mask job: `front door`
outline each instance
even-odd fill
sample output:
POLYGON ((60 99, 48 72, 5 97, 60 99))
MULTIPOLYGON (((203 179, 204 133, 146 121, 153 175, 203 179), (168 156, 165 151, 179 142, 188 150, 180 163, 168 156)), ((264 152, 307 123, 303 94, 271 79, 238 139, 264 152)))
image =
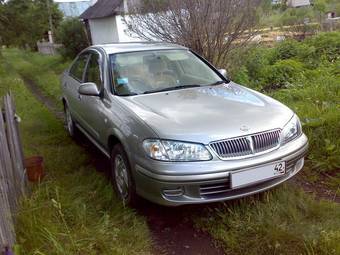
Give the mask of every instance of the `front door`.
MULTIPOLYGON (((102 110, 104 106, 102 97, 92 96, 82 96, 81 103, 81 111, 82 117, 86 123, 84 126, 90 135, 98 141, 100 141, 100 128, 105 126, 104 118, 104 114, 102 110)), ((89 62, 88 62, 84 77, 84 83, 89 82, 95 83, 99 91, 103 94, 103 82, 102 59, 100 53, 95 51, 91 51, 89 62)))

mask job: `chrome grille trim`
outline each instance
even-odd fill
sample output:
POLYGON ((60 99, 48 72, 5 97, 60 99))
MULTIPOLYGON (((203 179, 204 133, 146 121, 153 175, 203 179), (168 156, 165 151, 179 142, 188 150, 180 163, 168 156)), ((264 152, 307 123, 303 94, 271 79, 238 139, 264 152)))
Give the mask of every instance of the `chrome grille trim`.
POLYGON ((233 138, 219 141, 211 142, 209 145, 212 150, 217 154, 219 158, 224 159, 235 159, 244 158, 269 152, 279 147, 280 145, 280 141, 281 129, 272 130, 240 137, 233 138))
POLYGON ((219 195, 219 194, 228 192, 230 189, 230 184, 228 179, 227 181, 223 182, 219 182, 210 184, 206 184, 202 185, 199 187, 200 195, 201 197, 206 198, 213 196, 219 195))

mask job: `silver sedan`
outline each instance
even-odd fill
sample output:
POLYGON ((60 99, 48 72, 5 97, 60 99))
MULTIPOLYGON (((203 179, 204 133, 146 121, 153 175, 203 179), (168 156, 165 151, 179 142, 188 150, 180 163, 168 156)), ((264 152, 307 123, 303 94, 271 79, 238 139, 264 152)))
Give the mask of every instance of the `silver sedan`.
POLYGON ((197 54, 182 46, 160 43, 123 43, 92 46, 80 53, 62 77, 63 101, 68 132, 73 136, 79 131, 85 134, 111 161, 111 169, 113 185, 119 197, 127 204, 134 204, 139 196, 160 204, 171 206, 219 201, 243 197, 269 189, 291 178, 302 169, 308 146, 308 139, 303 133, 299 119, 293 111, 279 102, 260 93, 234 83, 227 78, 225 70, 218 70, 197 54))

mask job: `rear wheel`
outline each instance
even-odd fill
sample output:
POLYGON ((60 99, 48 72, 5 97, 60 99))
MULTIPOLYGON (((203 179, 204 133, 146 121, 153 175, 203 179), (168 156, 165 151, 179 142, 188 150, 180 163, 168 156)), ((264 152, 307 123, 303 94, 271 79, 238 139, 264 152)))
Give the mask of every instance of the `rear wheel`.
POLYGON ((130 165, 127 157, 123 147, 121 144, 116 144, 113 148, 111 154, 111 173, 113 185, 116 192, 118 196, 124 204, 131 206, 135 205, 138 199, 135 189, 135 186, 131 174, 130 165))
POLYGON ((75 137, 76 135, 76 127, 71 114, 68 106, 65 104, 64 108, 65 120, 66 128, 68 132, 71 137, 75 137))

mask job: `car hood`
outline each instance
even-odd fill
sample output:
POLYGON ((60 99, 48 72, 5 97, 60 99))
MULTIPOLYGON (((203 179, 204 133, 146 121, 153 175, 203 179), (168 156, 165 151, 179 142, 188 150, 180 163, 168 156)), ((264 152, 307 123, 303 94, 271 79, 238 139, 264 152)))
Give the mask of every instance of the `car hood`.
POLYGON ((197 142, 207 144, 212 141, 241 136, 278 128, 282 128, 289 120, 294 113, 288 108, 274 99, 231 82, 227 84, 215 86, 193 88, 128 97, 120 97, 119 100, 128 108, 140 118, 151 128, 155 131, 160 138, 197 142))

